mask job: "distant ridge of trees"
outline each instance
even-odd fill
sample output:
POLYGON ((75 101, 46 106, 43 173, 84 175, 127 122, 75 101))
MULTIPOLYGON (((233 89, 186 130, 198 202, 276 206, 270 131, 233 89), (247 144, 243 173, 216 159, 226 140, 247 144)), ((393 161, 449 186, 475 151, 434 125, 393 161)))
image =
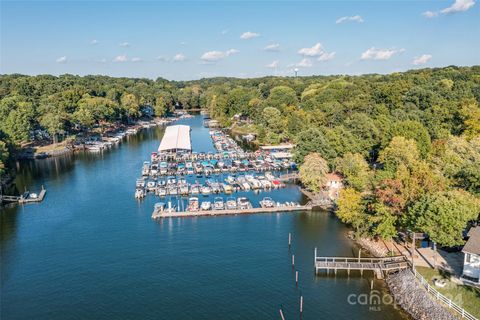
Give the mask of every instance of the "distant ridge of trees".
MULTIPOLYGON (((164 79, 118 78, 103 76, 46 75, 30 76, 14 74, 0 76, 0 172, 4 170, 10 154, 20 143, 34 139, 33 130, 47 131, 52 141, 69 135, 72 131, 87 130, 106 123, 134 121, 150 108, 156 116, 163 116, 176 108, 193 109, 204 108, 223 125, 244 132, 254 133, 258 142, 271 144, 287 141, 296 143, 295 158, 301 165, 305 158, 312 154, 303 173, 309 176, 318 162, 341 174, 346 185, 340 196, 338 214, 343 221, 352 225, 358 234, 391 238, 399 228, 428 232, 438 244, 451 246, 462 243, 462 232, 468 223, 478 219, 480 208, 480 66, 464 67, 449 66, 444 68, 422 69, 385 75, 371 74, 356 76, 341 75, 297 77, 268 77, 245 79, 221 77, 187 81, 169 81, 164 79), (233 121, 235 114, 250 119, 246 124, 233 121)), ((320 187, 313 179, 306 179, 306 186, 312 180, 312 190, 320 187)))

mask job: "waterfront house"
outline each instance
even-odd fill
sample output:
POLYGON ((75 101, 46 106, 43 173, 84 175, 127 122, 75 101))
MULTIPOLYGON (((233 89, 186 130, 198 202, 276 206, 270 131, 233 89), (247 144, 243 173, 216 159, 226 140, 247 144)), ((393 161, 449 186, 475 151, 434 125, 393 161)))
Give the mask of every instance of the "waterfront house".
POLYGON ((326 175, 326 182, 324 187, 327 191, 330 199, 334 200, 338 199, 340 189, 343 188, 342 178, 339 174, 335 173, 330 173, 326 175))
POLYGON ((462 250, 464 254, 464 261, 462 278, 466 280, 480 284, 480 226, 470 228, 468 235, 468 239, 462 250))

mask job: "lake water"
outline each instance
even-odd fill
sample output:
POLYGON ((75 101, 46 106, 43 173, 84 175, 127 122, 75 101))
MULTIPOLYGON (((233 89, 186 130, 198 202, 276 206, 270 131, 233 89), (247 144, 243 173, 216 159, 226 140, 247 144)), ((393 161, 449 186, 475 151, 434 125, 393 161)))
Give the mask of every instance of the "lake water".
MULTIPOLYGON (((142 164, 158 146, 164 129, 156 128, 142 131, 112 150, 99 154, 80 154, 18 164, 17 185, 19 189, 39 190, 43 184, 48 190, 45 202, 4 209, 1 213, 1 293, 0 300, 0 319, 280 319, 279 310, 282 306, 286 320, 299 318, 299 295, 304 297, 303 319, 406 319, 405 314, 390 305, 362 303, 370 290, 371 274, 358 275, 314 276, 313 250, 317 246, 319 255, 354 256, 358 251, 346 236, 348 229, 329 213, 315 212, 166 219, 158 221, 150 219, 156 198, 151 195, 141 202, 134 200, 135 179, 139 176, 142 164), (299 270, 299 287, 295 286, 291 257, 295 253, 295 270, 299 270), (288 232, 293 234, 292 248, 288 248, 288 232)), ((195 151, 215 151, 206 128, 202 128, 202 116, 178 121, 192 126, 192 144, 195 151)), ((278 201, 304 201, 296 186, 270 192, 267 195, 278 201)), ((383 281, 374 281, 374 287, 382 297, 386 293, 383 281)), ((266 195, 258 194, 254 202, 266 195)))

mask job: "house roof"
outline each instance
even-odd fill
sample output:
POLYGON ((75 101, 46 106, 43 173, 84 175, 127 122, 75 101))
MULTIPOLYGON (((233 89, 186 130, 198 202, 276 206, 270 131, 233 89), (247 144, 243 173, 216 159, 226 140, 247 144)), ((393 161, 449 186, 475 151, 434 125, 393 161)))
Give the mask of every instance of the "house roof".
POLYGON ((166 129, 158 150, 159 151, 166 151, 183 150, 187 150, 191 151, 190 126, 184 125, 175 125, 166 127, 166 129))
POLYGON ((478 227, 473 227, 469 230, 468 234, 469 238, 462 250, 464 252, 472 253, 473 254, 480 255, 480 226, 476 226, 478 227))

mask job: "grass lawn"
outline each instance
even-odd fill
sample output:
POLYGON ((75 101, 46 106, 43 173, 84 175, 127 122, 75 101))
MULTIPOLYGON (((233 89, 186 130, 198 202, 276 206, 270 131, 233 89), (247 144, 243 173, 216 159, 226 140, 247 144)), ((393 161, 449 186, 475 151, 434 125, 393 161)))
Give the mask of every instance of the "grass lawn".
POLYGON ((467 311, 476 317, 480 319, 480 289, 475 288, 468 286, 459 285, 451 281, 448 281, 446 286, 443 288, 436 287, 433 283, 433 279, 449 279, 451 275, 445 272, 433 269, 426 267, 416 267, 417 271, 422 274, 424 278, 428 280, 430 285, 431 285, 442 294, 451 299, 458 305, 462 307, 467 311))

